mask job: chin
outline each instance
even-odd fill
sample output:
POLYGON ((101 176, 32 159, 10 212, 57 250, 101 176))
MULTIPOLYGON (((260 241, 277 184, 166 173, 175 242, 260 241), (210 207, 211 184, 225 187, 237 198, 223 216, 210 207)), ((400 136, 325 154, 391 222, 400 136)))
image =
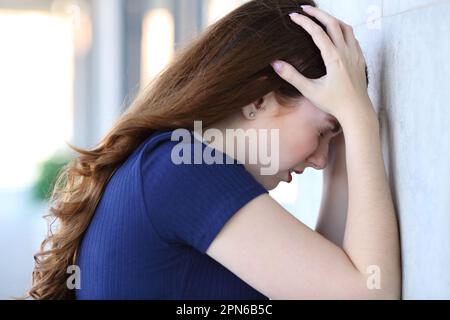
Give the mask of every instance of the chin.
POLYGON ((273 179, 275 180, 268 181, 263 185, 266 189, 270 191, 271 190, 273 190, 278 187, 278 186, 282 181, 278 179, 273 179))

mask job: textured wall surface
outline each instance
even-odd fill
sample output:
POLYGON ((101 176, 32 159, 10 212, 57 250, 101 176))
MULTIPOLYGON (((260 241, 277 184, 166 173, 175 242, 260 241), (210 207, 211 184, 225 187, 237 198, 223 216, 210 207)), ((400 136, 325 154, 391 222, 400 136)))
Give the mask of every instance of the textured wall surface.
MULTIPOLYGON (((354 27, 356 35, 363 49, 370 72, 370 95, 379 115, 382 128, 383 152, 395 203, 400 222, 403 266, 403 299, 450 299, 450 95, 450 0, 433 1, 429 0, 338 0, 317 0, 319 6, 354 27)), ((311 225, 314 218, 309 215, 319 209, 321 174, 310 172, 296 182, 299 190, 289 206, 303 220, 311 225)))

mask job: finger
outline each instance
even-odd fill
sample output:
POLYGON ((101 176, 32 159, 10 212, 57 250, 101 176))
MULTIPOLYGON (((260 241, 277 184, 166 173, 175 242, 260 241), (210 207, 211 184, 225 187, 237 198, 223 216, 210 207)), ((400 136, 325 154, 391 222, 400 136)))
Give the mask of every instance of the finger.
POLYGON ((347 24, 342 21, 340 21, 340 25, 342 29, 346 43, 349 45, 355 45, 356 39, 354 34, 353 27, 347 24))
POLYGON ((354 34, 353 27, 347 24, 340 20, 340 24, 343 31, 346 43, 351 47, 355 49, 361 55, 363 55, 363 52, 359 42, 356 38, 354 34))
POLYGON ((316 7, 310 6, 302 6, 304 12, 305 12, 309 15, 314 17, 327 27, 327 32, 335 45, 335 46, 339 48, 345 45, 345 41, 342 29, 341 28, 339 20, 328 13, 316 7))
POLYGON ((320 50, 323 59, 326 66, 328 66, 330 61, 332 61, 336 54, 336 48, 327 34, 322 28, 311 19, 303 15, 297 13, 293 13, 289 15, 293 21, 298 24, 310 34, 314 42, 320 50))
POLYGON ((276 60, 271 64, 273 68, 280 77, 291 84, 301 92, 302 94, 307 95, 312 89, 313 84, 313 80, 308 78, 304 76, 296 69, 288 63, 280 60, 276 60))

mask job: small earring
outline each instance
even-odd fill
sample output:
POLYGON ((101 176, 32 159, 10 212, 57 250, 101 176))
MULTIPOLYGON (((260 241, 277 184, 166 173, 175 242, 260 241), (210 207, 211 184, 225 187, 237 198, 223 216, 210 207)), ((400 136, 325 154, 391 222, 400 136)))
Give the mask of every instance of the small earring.
POLYGON ((254 118, 256 116, 255 112, 250 112, 249 117, 254 118))

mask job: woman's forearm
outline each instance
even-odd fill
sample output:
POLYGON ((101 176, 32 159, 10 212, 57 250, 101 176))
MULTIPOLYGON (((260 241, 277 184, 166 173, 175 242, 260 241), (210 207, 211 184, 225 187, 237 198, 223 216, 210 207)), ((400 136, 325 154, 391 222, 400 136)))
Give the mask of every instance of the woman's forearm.
POLYGON ((348 207, 348 182, 346 165, 345 144, 344 134, 340 134, 330 142, 329 159, 327 167, 323 170, 323 190, 321 203, 318 220, 315 230, 323 236, 337 245, 342 248, 348 207))
POLYGON ((397 220, 389 185, 383 161, 378 120, 375 113, 370 114, 365 111, 346 119, 340 119, 344 131, 346 147, 346 153, 349 193, 347 218, 343 244, 343 248, 357 269, 364 275, 368 275, 368 270, 379 270, 380 276, 382 297, 399 298, 401 289, 401 272, 399 234, 397 220))

